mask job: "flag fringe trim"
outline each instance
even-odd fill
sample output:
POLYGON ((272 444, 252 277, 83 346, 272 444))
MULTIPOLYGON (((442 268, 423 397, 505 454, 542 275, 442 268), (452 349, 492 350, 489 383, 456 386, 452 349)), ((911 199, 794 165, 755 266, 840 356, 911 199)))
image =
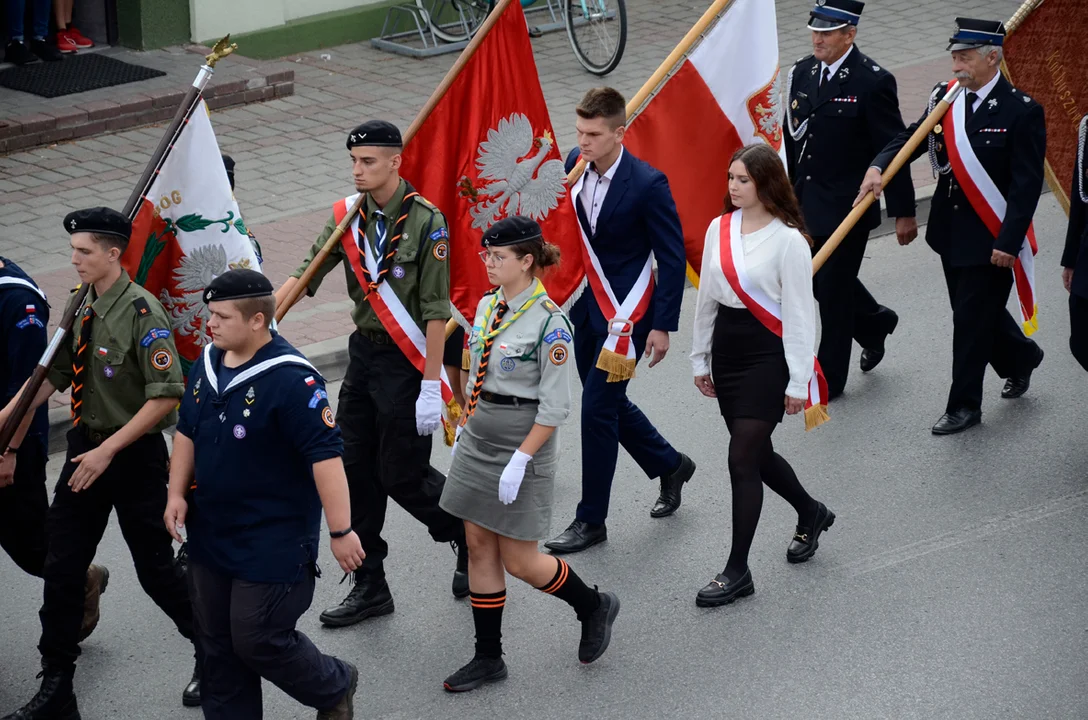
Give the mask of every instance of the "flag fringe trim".
POLYGON ((804 410, 805 422, 805 432, 810 431, 830 420, 830 416, 828 412, 826 404, 816 404, 804 410))

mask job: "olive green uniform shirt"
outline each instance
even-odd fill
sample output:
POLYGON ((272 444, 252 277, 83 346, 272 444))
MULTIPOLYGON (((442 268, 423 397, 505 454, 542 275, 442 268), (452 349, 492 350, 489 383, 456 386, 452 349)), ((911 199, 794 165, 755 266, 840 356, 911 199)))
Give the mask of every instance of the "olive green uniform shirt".
MULTIPOLYGON (((113 433, 129 422, 148 400, 158 398, 181 398, 184 391, 183 375, 166 310, 156 298, 122 271, 121 277, 99 298, 93 285, 84 304, 94 309, 90 340, 82 358, 84 364, 81 376, 83 383, 80 424, 90 430, 113 433)), ((82 321, 82 310, 77 316, 68 340, 60 346, 48 375, 49 382, 61 392, 72 384, 82 321)), ((156 425, 152 432, 159 432, 177 422, 174 409, 156 425)), ((76 296, 72 294, 65 313, 70 312, 76 296)))
MULTIPOLYGON (((429 320, 448 320, 451 316, 449 297, 449 237, 445 218, 435 206, 417 195, 413 200, 396 253, 384 278, 423 332, 429 320)), ((324 278, 339 262, 345 269, 348 294, 354 303, 352 318, 357 328, 365 332, 384 331, 382 323, 368 301, 364 299, 365 293, 345 254, 342 243, 337 243, 312 277, 306 293, 313 297, 324 278)), ((364 230, 367 256, 376 257, 377 219, 379 210, 369 194, 360 210, 359 228, 364 230)), ((393 230, 406 192, 406 182, 402 181, 388 204, 380 211, 386 218, 387 247, 394 234, 393 230)), ((336 218, 331 216, 303 263, 291 276, 299 279, 336 228, 336 218)), ((352 232, 350 226, 346 234, 350 243, 352 232)))

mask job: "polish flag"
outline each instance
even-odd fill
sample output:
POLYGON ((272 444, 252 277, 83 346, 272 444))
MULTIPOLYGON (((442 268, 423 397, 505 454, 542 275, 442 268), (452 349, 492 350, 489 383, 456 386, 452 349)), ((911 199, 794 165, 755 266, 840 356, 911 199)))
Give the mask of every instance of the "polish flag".
POLYGON ((721 215, 727 190, 728 163, 734 152, 744 145, 761 141, 771 145, 785 159, 781 120, 781 80, 775 6, 770 0, 734 0, 704 38, 629 125, 623 144, 635 155, 667 174, 682 225, 688 260, 688 277, 697 286, 706 230, 712 220, 721 215))

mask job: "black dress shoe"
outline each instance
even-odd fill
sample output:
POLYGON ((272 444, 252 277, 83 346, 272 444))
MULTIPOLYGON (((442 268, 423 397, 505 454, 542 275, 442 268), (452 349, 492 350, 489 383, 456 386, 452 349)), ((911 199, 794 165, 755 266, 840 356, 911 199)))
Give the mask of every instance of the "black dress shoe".
POLYGON ((557 537, 545 543, 545 547, 553 552, 558 554, 579 552, 607 540, 607 530, 605 524, 593 524, 578 520, 574 520, 564 532, 557 537))
POLYGON ((874 369, 881 362, 885 355, 885 349, 871 349, 867 348, 862 350, 860 358, 860 368, 862 372, 868 372, 874 369))
POLYGON ((981 411, 977 410, 960 409, 960 410, 944 414, 933 427, 931 432, 935 435, 948 435, 958 433, 977 425, 981 422, 981 411))
POLYGON ((610 641, 612 626, 620 608, 620 601, 613 592, 599 593, 600 601, 598 608, 589 616, 582 621, 582 631, 578 654, 579 660, 584 664, 592 663, 602 655, 608 648, 610 641))
POLYGON ((1030 386, 1031 373, 1041 364, 1044 353, 1040 348, 1038 359, 1034 366, 1024 374, 1019 376, 1015 376, 1008 378, 1003 388, 1001 395, 1002 399, 1013 399, 1021 397, 1026 393, 1030 386))
POLYGON ((81 720, 73 689, 72 678, 75 670, 61 671, 45 669, 37 676, 42 678, 40 690, 26 705, 9 715, 5 716, 4 720, 81 720))
POLYGON ((804 562, 814 555, 818 547, 818 541, 820 534, 830 528, 834 523, 836 516, 822 503, 818 503, 818 508, 815 516, 810 524, 803 526, 799 524, 796 529, 795 534, 787 550, 787 560, 791 563, 799 563, 804 562))
POLYGON ((690 480, 696 468, 696 464, 687 456, 681 453, 679 466, 676 470, 660 478, 660 495, 650 512, 651 518, 659 518, 671 515, 680 507, 682 500, 681 494, 684 483, 690 480))
POLYGON ((750 570, 746 570, 742 577, 734 581, 730 581, 724 573, 717 575, 714 579, 698 592, 696 599, 697 607, 715 607, 732 603, 738 598, 755 594, 754 585, 750 570))
POLYGON ((20 41, 13 40, 6 46, 4 60, 17 66, 22 66, 41 62, 39 58, 35 55, 25 43, 20 41))
POLYGON ((457 560, 452 582, 452 593, 456 599, 462 599, 470 595, 468 573, 468 553, 467 544, 464 538, 451 543, 457 555, 457 560))
POLYGON ((349 682, 348 688, 337 704, 331 709, 317 712, 317 720, 335 720, 350 719, 354 717, 353 706, 353 699, 357 691, 358 679, 358 671, 356 666, 345 661, 350 671, 349 682))
POLYGON ((394 602, 384 576, 378 577, 366 575, 361 578, 356 576, 353 587, 343 601, 337 606, 326 610, 318 617, 321 623, 329 627, 343 627, 352 625, 369 618, 389 614, 394 611, 394 602))
POLYGON ((183 690, 182 702, 185 707, 199 707, 201 703, 200 680, 201 682, 201 668, 198 660, 194 667, 192 678, 183 690))
POLYGON ((44 40, 32 40, 30 43, 30 48, 34 55, 47 62, 52 62, 64 60, 64 55, 53 45, 44 40))
POLYGON ((448 677, 443 684, 444 689, 449 692, 464 692, 472 690, 485 683, 492 682, 506 678, 508 674, 507 668, 501 657, 493 658, 476 654, 470 662, 448 677))

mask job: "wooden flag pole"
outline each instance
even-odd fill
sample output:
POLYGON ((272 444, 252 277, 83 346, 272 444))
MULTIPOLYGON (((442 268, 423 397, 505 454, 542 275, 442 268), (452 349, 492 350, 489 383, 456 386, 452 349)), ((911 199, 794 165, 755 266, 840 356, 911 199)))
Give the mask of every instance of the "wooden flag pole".
MULTIPOLYGON (((402 137, 403 144, 407 146, 478 49, 487 35, 502 16, 512 0, 499 0, 495 7, 463 50, 453 65, 428 99, 402 137)), ((321 249, 307 267, 297 282, 276 310, 275 319, 279 323, 286 314, 302 295, 315 274, 351 224, 365 199, 365 193, 359 193, 359 198, 354 202, 321 249)), ((452 327, 447 324, 447 337, 451 334, 457 323, 451 320, 452 327)))
MULTIPOLYGON (((926 138, 947 111, 956 97, 962 89, 962 84, 954 81, 948 88, 945 94, 935 107, 895 156, 882 175, 881 189, 885 188, 891 180, 908 162, 912 153, 926 138)), ((826 242, 813 259, 813 275, 818 271, 854 226, 862 217, 876 199, 871 190, 861 199, 826 242)))

